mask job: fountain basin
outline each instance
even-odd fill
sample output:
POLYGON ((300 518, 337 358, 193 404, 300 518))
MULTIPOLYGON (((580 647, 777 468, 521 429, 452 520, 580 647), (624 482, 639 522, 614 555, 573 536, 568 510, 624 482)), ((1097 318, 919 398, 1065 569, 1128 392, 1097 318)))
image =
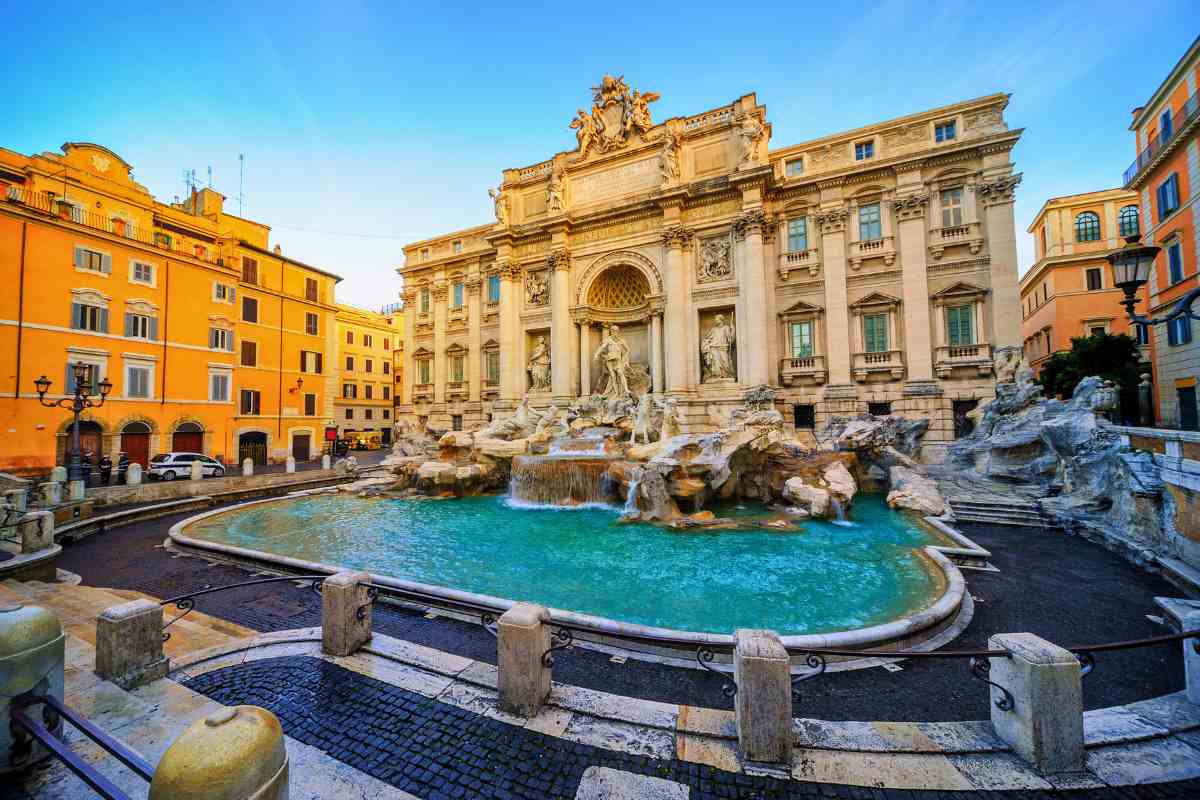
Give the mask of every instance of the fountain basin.
MULTIPOLYGON (((955 543, 868 495, 855 507, 860 519, 852 528, 807 521, 799 534, 757 529, 684 533, 645 523, 619 525, 617 508, 567 510, 514 508, 497 496, 442 500, 362 499, 340 495, 315 495, 252 502, 190 518, 174 526, 169 534, 174 545, 277 570, 332 573, 344 568, 367 569, 380 585, 503 611, 519 599, 550 606, 551 620, 585 627, 596 639, 628 649, 669 651, 704 645, 729 646, 735 627, 762 627, 777 630, 791 648, 901 649, 920 645, 950 625, 963 607, 964 583, 960 572, 938 549, 955 543)), ((753 514, 754 509, 721 511, 732 518, 753 514)))

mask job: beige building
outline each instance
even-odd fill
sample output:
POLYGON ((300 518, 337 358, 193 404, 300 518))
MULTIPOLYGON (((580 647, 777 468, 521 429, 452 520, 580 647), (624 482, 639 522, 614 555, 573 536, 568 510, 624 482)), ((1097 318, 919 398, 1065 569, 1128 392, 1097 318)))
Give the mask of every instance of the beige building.
POLYGON ((337 358, 336 369, 339 376, 337 394, 334 400, 334 418, 339 437, 364 437, 377 439, 383 443, 391 442, 393 420, 393 350, 397 345, 402 329, 397 323, 402 313, 384 314, 339 303, 337 314, 337 358))
POLYGON ((659 95, 630 90, 623 80, 606 77, 574 120, 577 147, 534 165, 506 170, 494 196, 496 221, 405 246, 405 390, 398 416, 442 428, 471 428, 495 415, 504 416, 527 394, 533 407, 569 404, 581 396, 612 392, 614 383, 676 397, 685 430, 703 431, 740 402, 746 388, 770 383, 789 424, 802 429, 822 425, 828 416, 867 412, 930 417, 929 442, 952 439, 955 415, 994 395, 993 361, 997 347, 1021 348, 1013 203, 1016 175, 1008 156, 1021 134, 1003 120, 1008 95, 993 95, 773 150, 771 122, 753 94, 693 116, 653 123, 649 106, 659 95), (609 356, 627 352, 628 375, 614 378, 609 356))

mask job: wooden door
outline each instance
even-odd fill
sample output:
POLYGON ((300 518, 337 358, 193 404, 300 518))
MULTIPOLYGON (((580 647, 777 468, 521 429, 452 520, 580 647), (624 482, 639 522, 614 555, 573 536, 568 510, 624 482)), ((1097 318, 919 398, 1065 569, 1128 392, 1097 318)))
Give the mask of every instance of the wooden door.
POLYGON ((121 450, 127 454, 130 463, 139 463, 144 469, 149 463, 149 442, 150 434, 137 432, 122 432, 121 437, 121 450))
POLYGON ((182 452, 203 453, 203 432, 178 431, 173 434, 172 441, 172 451, 177 452, 182 452))
POLYGON ((293 446, 292 455, 297 462, 302 461, 306 461, 310 459, 311 438, 309 434, 296 434, 293 439, 293 446))

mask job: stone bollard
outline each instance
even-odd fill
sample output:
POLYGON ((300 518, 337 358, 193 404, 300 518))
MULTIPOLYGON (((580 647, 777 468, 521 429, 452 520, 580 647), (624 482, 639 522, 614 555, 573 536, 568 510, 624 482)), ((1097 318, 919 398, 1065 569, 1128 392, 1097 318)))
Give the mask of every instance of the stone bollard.
POLYGON ((48 480, 59 483, 64 484, 68 481, 68 472, 65 466, 57 466, 52 469, 48 480))
POLYGON ((61 504, 63 499, 63 483, 54 481, 47 481, 39 486, 43 505, 48 506, 55 506, 61 504))
POLYGON ((163 652, 163 610, 159 604, 145 599, 139 599, 105 609, 97 618, 95 662, 95 674, 128 690, 166 675, 169 663, 163 652))
POLYGON ((254 473, 254 464, 252 458, 245 458, 242 463, 242 473, 243 477, 251 477, 254 473))
POLYGON ((362 585, 370 581, 370 575, 366 572, 347 572, 338 573, 324 580, 322 586, 322 649, 324 653, 339 656, 351 655, 371 639, 372 602, 369 587, 362 585))
POLYGON ((326 454, 322 456, 322 469, 327 471, 331 469, 331 459, 330 455, 326 454))
POLYGON ((549 626, 545 624, 548 617, 548 609, 539 605, 521 602, 515 604, 499 618, 497 625, 497 656, 499 705, 504 711, 524 717, 534 717, 551 692, 551 669, 543 663, 543 656, 551 646, 551 636, 549 626))
MULTIPOLYGON (((1200 647, 1200 637, 1183 640, 1182 644, 1183 648, 1187 697, 1192 704, 1200 704, 1200 652, 1195 648, 1200 647)), ((1184 615, 1182 622, 1182 631, 1200 630, 1200 611, 1193 611, 1184 615)))
POLYGON ((141 484, 143 479, 143 467, 137 462, 130 463, 126 473, 126 485, 132 486, 141 484))
MULTIPOLYGON (((0 602, 0 704, 0 774, 27 767, 47 757, 49 752, 12 723, 11 706, 14 697, 24 694, 51 695, 61 701, 64 696, 65 636, 55 612, 42 607, 15 602, 0 602), (16 738, 20 739, 20 746, 14 746, 16 738)), ((27 713, 38 722, 43 722, 42 707, 34 706, 27 713)), ((62 722, 59 718, 51 729, 54 734, 62 735, 62 722)))
POLYGON ((289 762, 283 731, 277 717, 267 710, 256 706, 242 705, 222 709, 191 724, 166 750, 155 769, 149 792, 149 800, 288 800, 289 762))
POLYGON ((68 482, 68 499, 71 501, 81 501, 85 498, 86 492, 86 485, 84 480, 73 480, 68 482))
POLYGON ((1014 752, 1044 774, 1080 771, 1084 768, 1084 753, 1081 667, 1077 658, 1070 652, 1028 632, 993 635, 989 640, 989 649, 1005 649, 1012 654, 1007 658, 992 658, 989 680, 1012 693, 1013 709, 1005 710, 995 705, 1005 697, 997 688, 991 687, 991 721, 996 734, 1013 748, 1014 752))
POLYGON ((190 473, 189 478, 193 481, 199 481, 203 479, 203 464, 199 461, 192 461, 190 468, 190 473))
POLYGON ((5 501, 15 510, 20 511, 27 511, 27 497, 25 489, 15 489, 4 492, 5 501))
POLYGON ((285 465, 285 473, 291 474, 296 472, 296 461, 294 456, 290 455, 286 458, 285 465))
POLYGON ((49 511, 36 511, 25 514, 21 519, 19 524, 21 535, 21 552, 24 554, 40 552, 54 545, 54 514, 49 511))
POLYGON ((739 629, 734 632, 734 678, 737 686, 736 703, 736 720, 740 751, 745 760, 773 764, 790 764, 792 752, 792 707, 790 658, 777 633, 769 630, 739 629))

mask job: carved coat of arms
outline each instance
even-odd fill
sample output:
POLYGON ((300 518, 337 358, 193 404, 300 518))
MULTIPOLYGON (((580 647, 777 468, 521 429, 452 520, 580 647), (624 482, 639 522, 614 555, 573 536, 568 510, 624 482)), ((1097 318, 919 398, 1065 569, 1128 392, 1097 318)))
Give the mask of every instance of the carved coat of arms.
POLYGON ((653 126, 649 105, 662 97, 659 93, 630 90, 623 77, 605 75, 599 86, 593 87, 593 106, 590 114, 579 108, 569 127, 575 131, 581 158, 586 158, 590 149, 602 153, 623 147, 634 135, 645 135, 653 126))

